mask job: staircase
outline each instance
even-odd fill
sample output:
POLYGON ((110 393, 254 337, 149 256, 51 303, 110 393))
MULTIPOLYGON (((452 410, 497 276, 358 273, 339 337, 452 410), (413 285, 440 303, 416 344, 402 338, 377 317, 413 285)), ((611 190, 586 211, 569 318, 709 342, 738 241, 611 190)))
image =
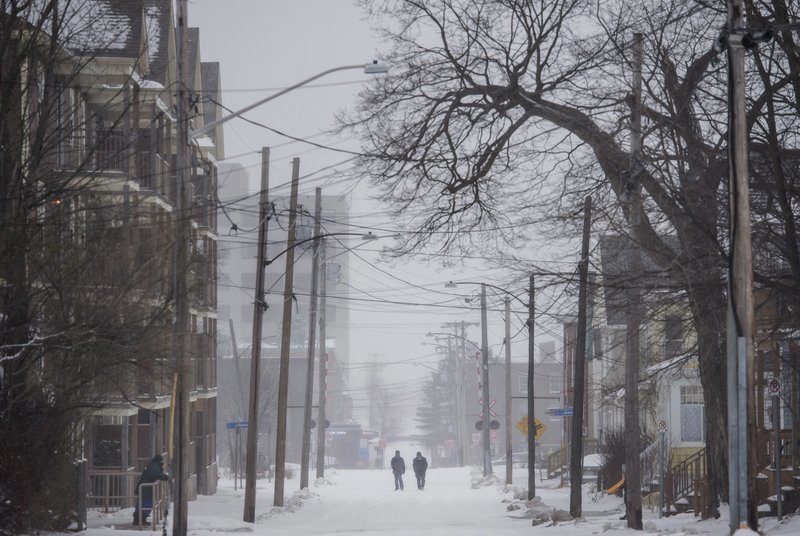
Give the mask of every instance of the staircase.
MULTIPOLYGON (((568 443, 547 455, 546 464, 547 476, 548 480, 563 475, 568 478, 569 473, 570 451, 572 444, 568 443)), ((598 453, 598 441, 595 439, 584 439, 583 444, 583 456, 598 453)))
POLYGON ((666 515, 691 511, 696 515, 705 519, 711 515, 710 508, 711 504, 708 488, 706 449, 704 448, 681 462, 671 467, 665 476, 665 498, 664 503, 667 509, 666 515))

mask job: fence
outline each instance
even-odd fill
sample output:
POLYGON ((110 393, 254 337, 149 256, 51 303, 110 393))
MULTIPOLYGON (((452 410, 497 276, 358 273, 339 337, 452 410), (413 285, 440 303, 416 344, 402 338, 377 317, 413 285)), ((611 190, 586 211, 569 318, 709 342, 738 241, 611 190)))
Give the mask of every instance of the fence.
POLYGON ((88 472, 89 482, 87 501, 87 509, 100 509, 107 513, 134 506, 135 484, 138 477, 135 467, 131 467, 127 471, 94 469, 88 472))

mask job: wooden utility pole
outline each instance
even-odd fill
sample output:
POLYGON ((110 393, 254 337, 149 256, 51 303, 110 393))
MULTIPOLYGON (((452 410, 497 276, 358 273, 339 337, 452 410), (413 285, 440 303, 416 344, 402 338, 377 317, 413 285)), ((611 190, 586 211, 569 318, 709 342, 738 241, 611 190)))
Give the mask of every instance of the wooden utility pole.
POLYGON ((534 377, 535 363, 535 341, 534 337, 535 329, 534 317, 535 309, 535 276, 531 272, 529 280, 529 288, 528 319, 527 323, 528 329, 528 360, 527 383, 527 397, 528 427, 527 436, 528 458, 528 500, 532 500, 535 496, 536 489, 535 478, 535 459, 536 453, 535 442, 536 438, 534 377))
MULTIPOLYGON (((316 323, 317 319, 317 296, 320 241, 319 237, 322 206, 322 197, 321 188, 315 188, 315 209, 314 238, 312 252, 312 265, 309 320, 309 327, 306 386, 304 409, 304 424, 302 442, 300 488, 307 488, 309 479, 310 451, 313 392, 316 323)), ((324 429, 323 422, 316 424, 324 429)))
POLYGON ((278 395, 278 406, 276 440, 274 506, 283 506, 284 498, 286 443, 288 394, 289 367, 291 344, 291 328, 293 295, 294 253, 296 237, 296 221, 300 158, 294 158, 292 165, 291 196, 290 203, 289 224, 286 255, 286 262, 282 325, 278 395))
POLYGON ((189 123, 188 52, 188 15, 187 0, 178 0, 177 5, 177 78, 177 139, 176 143, 177 187, 175 218, 176 231, 174 286, 175 325, 173 350, 177 377, 176 396, 177 400, 176 455, 174 463, 175 504, 173 522, 173 536, 183 536, 187 535, 188 511, 188 488, 190 453, 190 362, 188 354, 189 313, 188 286, 188 266, 191 223, 190 185, 189 123))
POLYGON ((627 527, 642 530, 640 449, 639 394, 641 295, 639 287, 641 276, 641 250, 639 242, 640 236, 642 201, 639 175, 640 171, 642 79, 642 34, 636 32, 634 36, 633 51, 633 102, 631 118, 631 156, 630 175, 627 187, 630 228, 629 237, 628 304, 626 312, 626 356, 625 379, 625 461, 626 511, 627 527))
POLYGON ((587 327, 587 302, 590 230, 591 224, 591 195, 585 198, 581 256, 579 263, 579 294, 577 335, 574 371, 572 437, 570 463, 570 515, 574 518, 582 517, 582 499, 581 495, 583 476, 583 418, 585 386, 587 327))
POLYGON ((729 450, 730 528, 732 532, 741 527, 748 526, 755 531, 758 527, 756 492, 756 426, 755 419, 757 415, 754 396, 753 305, 752 289, 753 281, 748 169, 748 129, 745 100, 745 50, 742 44, 743 31, 745 27, 743 0, 728 0, 727 41, 728 45, 729 137, 728 142, 729 202, 729 234, 731 266, 728 276, 729 291, 728 310, 728 436, 729 450))
POLYGON ((468 430, 466 426, 465 405, 465 370, 467 362, 466 341, 467 343, 466 332, 466 322, 462 320, 459 325, 460 331, 460 362, 458 384, 458 404, 460 409, 460 413, 458 425, 460 432, 459 457, 459 466, 463 467, 466 463, 467 454, 468 450, 467 445, 468 430))
POLYGON ((481 283, 481 330, 482 340, 481 349, 482 357, 481 361, 482 403, 482 427, 483 475, 486 476, 492 473, 490 436, 489 391, 488 339, 487 311, 486 294, 486 285, 481 283))
POLYGON ((506 296, 504 300, 505 304, 505 368, 505 405, 506 409, 505 414, 505 431, 506 453, 506 484, 512 485, 513 481, 513 468, 512 429, 511 409, 512 402, 511 385, 511 346, 510 309, 510 297, 506 296))
POLYGON ((318 411, 316 469, 316 478, 324 478, 325 443, 326 439, 325 431, 326 415, 327 363, 326 340, 326 302, 327 280, 327 264, 324 260, 325 256, 325 244, 324 239, 321 244, 320 253, 322 261, 320 268, 320 283, 319 356, 318 401, 318 411))
POLYGON ((270 149, 264 146, 261 153, 262 159, 257 261, 251 353, 251 364, 249 390, 248 423, 245 470, 245 495, 243 521, 253 523, 255 518, 256 480, 257 466, 259 410, 259 385, 263 316, 266 306, 264 291, 264 283, 266 263, 266 252, 268 229, 269 202, 268 198, 269 178, 269 161, 270 149))

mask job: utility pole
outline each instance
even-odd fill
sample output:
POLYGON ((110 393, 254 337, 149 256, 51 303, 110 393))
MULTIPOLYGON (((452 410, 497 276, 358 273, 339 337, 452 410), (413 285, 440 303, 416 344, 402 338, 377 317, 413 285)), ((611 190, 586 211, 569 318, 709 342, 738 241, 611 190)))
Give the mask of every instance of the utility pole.
POLYGON ((748 172, 748 131, 745 101, 745 50, 742 44, 744 21, 743 0, 728 0, 728 45, 729 137, 728 141, 729 205, 729 235, 731 266, 728 276, 728 332, 727 357, 728 379, 728 438, 730 509, 730 532, 748 526, 755 531, 758 527, 756 504, 756 449, 751 447, 756 444, 755 405, 753 378, 754 366, 753 337, 752 254, 748 172))
POLYGON ((534 317, 535 311, 535 277, 532 272, 529 279, 528 328, 528 356, 527 389, 528 396, 527 401, 528 423, 527 436, 528 458, 528 501, 532 500, 535 496, 536 487, 535 480, 535 457, 536 453, 535 442, 536 437, 535 412, 534 374, 535 356, 535 341, 534 337, 535 329, 534 317))
POLYGON ((281 341, 278 395, 278 404, 275 465, 274 506, 284 506, 284 499, 286 444, 288 393, 289 365, 291 346, 291 328, 293 297, 294 251, 296 236, 296 221, 300 158, 294 158, 292 164, 291 194, 286 257, 286 262, 281 341))
POLYGON ((642 530, 640 450, 639 397, 638 387, 639 381, 641 293, 638 287, 641 276, 641 250, 639 245, 642 203, 639 175, 640 169, 641 129, 642 61, 642 34, 637 32, 634 36, 633 53, 633 102, 631 122, 631 161, 629 182, 626 186, 629 204, 630 236, 628 283, 628 304, 626 314, 627 337, 626 343, 625 392, 625 457, 626 511, 627 527, 642 530))
POLYGON ((266 264, 265 259, 267 242, 269 205, 268 197, 269 177, 269 163, 270 151, 268 147, 263 147, 261 153, 262 158, 257 263, 251 351, 251 363, 249 389, 248 422, 245 471, 245 493, 243 522, 254 523, 255 517, 256 483, 258 441, 259 407, 259 385, 263 316, 266 306, 264 291, 264 281, 266 264))
POLYGON ((466 323, 462 320, 460 323, 460 332, 461 352, 458 385, 458 402, 460 410, 459 425, 460 432, 459 457, 459 466, 464 466, 466 462, 467 448, 467 438, 468 432, 466 428, 465 407, 465 392, 464 388, 465 378, 465 369, 467 361, 466 344, 466 323))
POLYGON ((570 467, 570 515, 574 518, 582 517, 582 499, 581 495, 583 475, 582 463, 583 459, 583 417, 585 386, 587 327, 587 297, 591 216, 591 195, 585 198, 581 256, 579 263, 579 295, 577 336, 574 371, 572 435, 570 467))
POLYGON ((481 347, 482 357, 481 369, 482 377, 482 412, 483 466, 483 476, 492 474, 490 435, 489 400, 489 375, 488 352, 488 337, 487 314, 486 291, 486 286, 483 282, 481 285, 481 327, 482 343, 481 347))
MULTIPOLYGON (((308 488, 309 474, 311 430, 315 347, 315 333, 317 318, 317 294, 320 239, 320 225, 322 206, 322 199, 321 188, 317 187, 315 191, 315 209, 314 238, 312 252, 312 266, 311 281, 307 367, 305 400, 304 407, 304 424, 302 441, 300 488, 308 488)), ((316 424, 324 428, 323 423, 316 424)))
POLYGON ((505 389, 505 405, 506 409, 505 414, 505 431, 506 453, 506 484, 512 485, 513 481, 513 460, 512 437, 511 429, 512 425, 511 412, 512 397, 511 392, 511 352, 510 305, 510 297, 506 296, 504 300, 505 308, 505 389))
POLYGON ((177 409, 177 455, 173 465, 176 491, 173 524, 173 536, 186 536, 188 519, 188 497, 190 425, 190 378, 191 374, 187 340, 189 328, 188 269, 191 207, 189 197, 190 186, 189 123, 188 117, 189 105, 188 71, 188 15, 187 0, 177 0, 177 11, 178 48, 177 57, 177 131, 176 149, 177 173, 177 188, 175 217, 176 231, 174 287, 175 322, 174 357, 177 375, 176 403, 177 409))
POLYGON ((318 390, 318 411, 316 469, 316 479, 324 478, 324 465, 326 436, 325 432, 326 414, 327 363, 326 340, 326 301, 327 279, 327 264, 324 260, 325 256, 325 240, 321 242, 320 255, 323 261, 320 268, 321 285, 320 292, 319 345, 319 367, 318 390))

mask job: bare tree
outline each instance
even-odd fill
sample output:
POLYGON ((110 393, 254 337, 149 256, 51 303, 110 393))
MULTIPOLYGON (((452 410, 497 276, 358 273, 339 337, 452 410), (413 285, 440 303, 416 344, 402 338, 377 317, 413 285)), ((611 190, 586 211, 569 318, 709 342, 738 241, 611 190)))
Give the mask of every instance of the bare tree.
POLYGON ((171 320, 170 306, 171 232, 167 224, 148 218, 140 194, 132 188, 110 189, 107 169, 128 172, 135 168, 142 183, 153 178, 134 161, 141 146, 139 125, 132 125, 130 97, 136 81, 87 67, 102 49, 114 46, 124 29, 101 24, 111 8, 109 3, 93 0, 0 1, 0 444, 0 532, 18 533, 33 529, 64 529, 77 505, 75 463, 80 457, 87 411, 104 406, 114 399, 133 401, 139 393, 153 393, 154 382, 170 382, 171 374, 167 359, 171 320), (100 84, 109 79, 106 105, 89 106, 80 90, 100 90, 100 84), (127 136, 118 136, 124 125, 127 136))
MULTIPOLYGON (((512 245, 536 223, 562 223, 588 191, 598 200, 606 228, 624 233, 632 178, 629 174, 630 44, 635 30, 645 35, 643 161, 639 176, 644 192, 644 221, 635 237, 661 274, 677 282, 690 307, 706 404, 710 484, 714 494, 725 493, 726 435, 725 372, 725 297, 723 281, 728 258, 722 240, 726 235, 727 113, 725 65, 714 63, 717 54, 711 47, 725 21, 724 6, 686 0, 635 2, 622 0, 594 5, 579 1, 459 0, 363 0, 364 7, 375 19, 390 50, 383 59, 396 69, 387 79, 373 82, 362 94, 361 105, 341 122, 360 136, 369 154, 359 162, 401 219, 419 231, 404 242, 399 254, 427 248, 469 248, 481 236, 499 237, 512 245)), ((779 118, 769 119, 770 90, 785 95, 798 64, 790 33, 783 33, 780 50, 761 60, 767 75, 749 87, 751 123, 768 133, 770 123, 778 124, 779 139, 785 131, 779 118)), ((777 239, 789 259, 797 250, 790 197, 779 207, 785 229, 777 239)), ((797 19, 782 1, 753 3, 765 21, 797 19)), ((781 140, 785 147, 776 146, 774 139, 761 144, 787 158, 786 145, 795 149, 796 137, 781 140)), ((760 176, 773 188, 780 189, 766 172, 760 176)))

